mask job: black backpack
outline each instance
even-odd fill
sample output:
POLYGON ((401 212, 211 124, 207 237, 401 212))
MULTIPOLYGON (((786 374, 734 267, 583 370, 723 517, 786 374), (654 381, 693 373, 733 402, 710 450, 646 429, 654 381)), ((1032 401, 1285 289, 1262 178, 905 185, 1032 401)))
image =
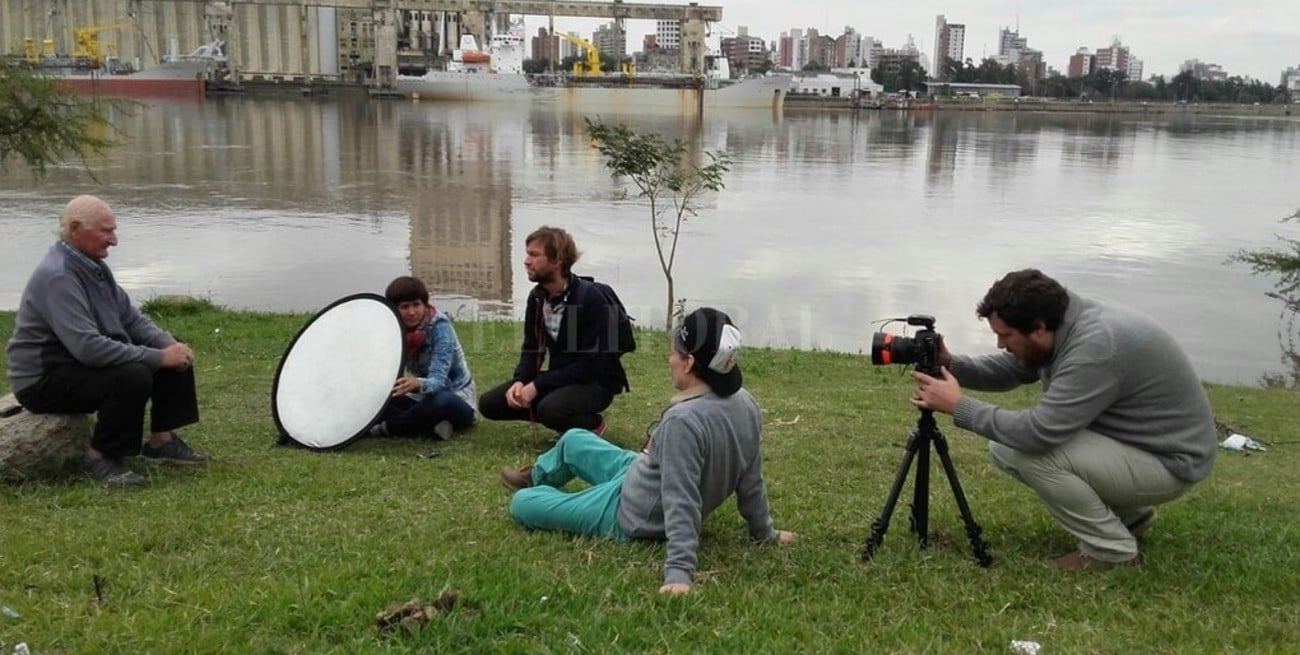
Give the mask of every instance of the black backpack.
POLYGON ((634 352, 637 348, 635 337, 633 323, 635 319, 628 314, 623 304, 612 287, 589 276, 578 276, 580 279, 600 294, 616 316, 616 339, 612 345, 618 355, 634 352))

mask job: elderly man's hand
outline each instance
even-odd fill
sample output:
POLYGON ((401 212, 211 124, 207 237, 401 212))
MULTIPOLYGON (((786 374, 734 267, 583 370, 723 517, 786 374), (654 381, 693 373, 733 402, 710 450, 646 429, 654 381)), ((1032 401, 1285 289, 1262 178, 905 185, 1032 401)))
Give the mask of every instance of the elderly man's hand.
POLYGON ((956 379, 943 366, 940 370, 940 377, 934 377, 918 371, 913 371, 913 376, 917 383, 917 389, 911 401, 914 406, 952 415, 962 396, 962 390, 956 379))
POLYGON ((194 353, 188 345, 178 342, 170 345, 162 349, 162 353, 163 357, 161 366, 164 368, 182 370, 192 367, 194 360, 194 353))

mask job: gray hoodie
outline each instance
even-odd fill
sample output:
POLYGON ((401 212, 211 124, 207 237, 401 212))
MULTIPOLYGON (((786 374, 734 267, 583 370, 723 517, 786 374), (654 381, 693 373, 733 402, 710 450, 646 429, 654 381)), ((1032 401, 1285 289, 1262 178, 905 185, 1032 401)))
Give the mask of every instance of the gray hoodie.
POLYGON ((624 478, 617 516, 622 529, 630 538, 667 540, 664 583, 691 583, 696 564, 701 522, 733 493, 737 496, 738 510, 748 525, 749 536, 756 541, 776 540, 763 478, 760 448, 762 413, 754 398, 743 388, 726 399, 706 390, 698 395, 687 395, 664 412, 645 452, 637 458, 624 478))

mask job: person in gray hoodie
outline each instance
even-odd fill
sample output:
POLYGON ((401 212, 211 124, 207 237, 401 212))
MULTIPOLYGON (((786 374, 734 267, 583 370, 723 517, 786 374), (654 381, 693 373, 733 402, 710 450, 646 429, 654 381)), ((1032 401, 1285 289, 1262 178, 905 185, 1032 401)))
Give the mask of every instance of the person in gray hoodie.
POLYGON ((137 454, 159 462, 189 465, 206 465, 207 457, 191 449, 174 431, 198 421, 193 349, 159 328, 135 307, 104 262, 110 248, 117 244, 115 215, 107 203, 95 196, 83 195, 70 200, 59 220, 59 238, 36 268, 23 291, 7 353, 11 387, 21 406, 35 413, 98 413, 84 463, 92 476, 111 486, 136 487, 146 481, 126 465, 123 459, 137 454), (150 438, 141 445, 146 404, 152 400, 150 438))
POLYGON ((763 415, 754 398, 745 390, 738 360, 742 335, 724 312, 705 307, 690 313, 672 334, 668 367, 677 393, 652 429, 642 450, 632 451, 615 446, 585 429, 571 429, 531 467, 502 469, 501 482, 514 491, 509 510, 513 519, 532 529, 561 531, 624 541, 632 539, 667 540, 661 593, 688 593, 693 587, 702 521, 733 494, 753 542, 791 543, 797 535, 773 528, 763 476, 760 442, 763 415), (591 486, 572 494, 561 489, 576 476, 591 486))
POLYGON ((1156 522, 1155 506, 1179 498, 1210 474, 1216 454, 1217 434, 1207 396, 1185 353, 1163 327, 1137 310, 1078 296, 1036 269, 1009 272, 992 286, 976 309, 979 316, 987 320, 1003 352, 979 357, 949 355, 943 348, 937 356, 941 369, 938 378, 914 371, 917 387, 913 402, 918 407, 951 414, 956 425, 990 439, 989 450, 995 464, 1033 489, 1059 524, 1079 542, 1075 552, 1047 560, 1049 566, 1064 570, 1101 570, 1140 563, 1137 539, 1156 522), (1043 393, 1035 406, 1024 410, 1005 409, 962 393, 962 386, 978 390, 1001 391, 1040 381, 1043 393))

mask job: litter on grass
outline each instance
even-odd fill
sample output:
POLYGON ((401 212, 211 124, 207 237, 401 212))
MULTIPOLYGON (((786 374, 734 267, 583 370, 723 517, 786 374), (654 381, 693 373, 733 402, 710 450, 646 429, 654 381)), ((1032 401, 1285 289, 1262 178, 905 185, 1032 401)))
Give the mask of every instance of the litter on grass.
POLYGON ((1239 433, 1232 432, 1220 443, 1220 447, 1229 451, 1257 451, 1262 452, 1267 451, 1267 447, 1250 437, 1239 433))
POLYGON ((1012 652, 1021 655, 1037 655, 1042 646, 1037 642, 1031 641, 1013 640, 1010 645, 1012 652))

